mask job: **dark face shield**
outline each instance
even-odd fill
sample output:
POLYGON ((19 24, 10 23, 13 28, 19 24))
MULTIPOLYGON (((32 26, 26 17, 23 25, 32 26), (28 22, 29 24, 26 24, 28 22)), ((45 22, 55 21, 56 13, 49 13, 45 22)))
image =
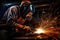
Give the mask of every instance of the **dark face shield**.
MULTIPOLYGON (((26 17, 27 19, 30 18, 30 16, 32 16, 35 11, 34 7, 29 3, 26 3, 22 4, 20 11, 21 10, 20 12, 21 14, 21 17, 25 19, 26 17)), ((33 17, 31 17, 31 18, 32 18, 33 17)))

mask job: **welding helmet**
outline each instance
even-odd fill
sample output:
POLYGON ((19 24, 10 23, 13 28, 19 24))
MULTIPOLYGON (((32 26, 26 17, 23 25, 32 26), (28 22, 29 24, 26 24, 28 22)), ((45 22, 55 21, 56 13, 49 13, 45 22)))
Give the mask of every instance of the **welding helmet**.
POLYGON ((35 9, 32 4, 28 3, 25 3, 23 4, 22 5, 20 8, 21 11, 20 12, 22 17, 25 18, 26 15, 30 12, 32 12, 33 15, 35 11, 35 9))

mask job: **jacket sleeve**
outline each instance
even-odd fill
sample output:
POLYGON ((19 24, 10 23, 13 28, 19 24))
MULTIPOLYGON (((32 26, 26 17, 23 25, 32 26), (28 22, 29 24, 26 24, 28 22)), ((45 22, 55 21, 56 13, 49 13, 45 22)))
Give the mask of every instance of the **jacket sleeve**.
POLYGON ((6 21, 5 22, 5 25, 4 26, 8 24, 9 25, 14 24, 12 23, 16 21, 18 17, 18 12, 19 14, 17 7, 19 6, 11 6, 11 7, 7 9, 7 10, 3 16, 2 20, 6 21))

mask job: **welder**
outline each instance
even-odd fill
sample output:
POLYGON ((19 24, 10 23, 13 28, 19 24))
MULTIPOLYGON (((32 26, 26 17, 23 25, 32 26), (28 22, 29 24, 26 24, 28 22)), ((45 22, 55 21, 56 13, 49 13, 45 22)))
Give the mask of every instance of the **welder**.
MULTIPOLYGON (((3 4, 3 6, 4 8, 1 10, 2 12, 0 12, 0 13, 4 13, 0 21, 1 21, 0 26, 3 28, 1 30, 5 30, 6 31, 7 30, 9 34, 15 31, 17 32, 17 31, 20 31, 21 27, 23 29, 31 30, 31 28, 29 26, 28 22, 30 22, 32 18, 32 16, 35 11, 34 7, 32 6, 32 4, 28 1, 26 0, 22 2, 21 2, 21 5, 18 4, 6 3, 6 4, 3 4), (14 31, 11 30, 14 30, 14 31), (10 6, 8 7, 8 6, 10 6), (4 11, 3 11, 4 10, 4 11), (28 25, 27 24, 28 24, 28 25), (27 26, 26 26, 27 25, 27 26), (5 30, 6 29, 6 30, 5 30), (18 30, 19 29, 19 30, 18 30)), ((3 38, 5 40, 5 39, 3 38)))

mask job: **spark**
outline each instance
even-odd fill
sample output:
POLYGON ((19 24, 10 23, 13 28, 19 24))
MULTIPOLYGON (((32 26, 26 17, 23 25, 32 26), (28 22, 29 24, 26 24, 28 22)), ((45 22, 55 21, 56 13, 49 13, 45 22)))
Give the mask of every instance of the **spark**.
POLYGON ((39 33, 44 33, 45 31, 44 30, 39 28, 40 29, 35 29, 37 30, 33 33, 41 34, 39 33))

